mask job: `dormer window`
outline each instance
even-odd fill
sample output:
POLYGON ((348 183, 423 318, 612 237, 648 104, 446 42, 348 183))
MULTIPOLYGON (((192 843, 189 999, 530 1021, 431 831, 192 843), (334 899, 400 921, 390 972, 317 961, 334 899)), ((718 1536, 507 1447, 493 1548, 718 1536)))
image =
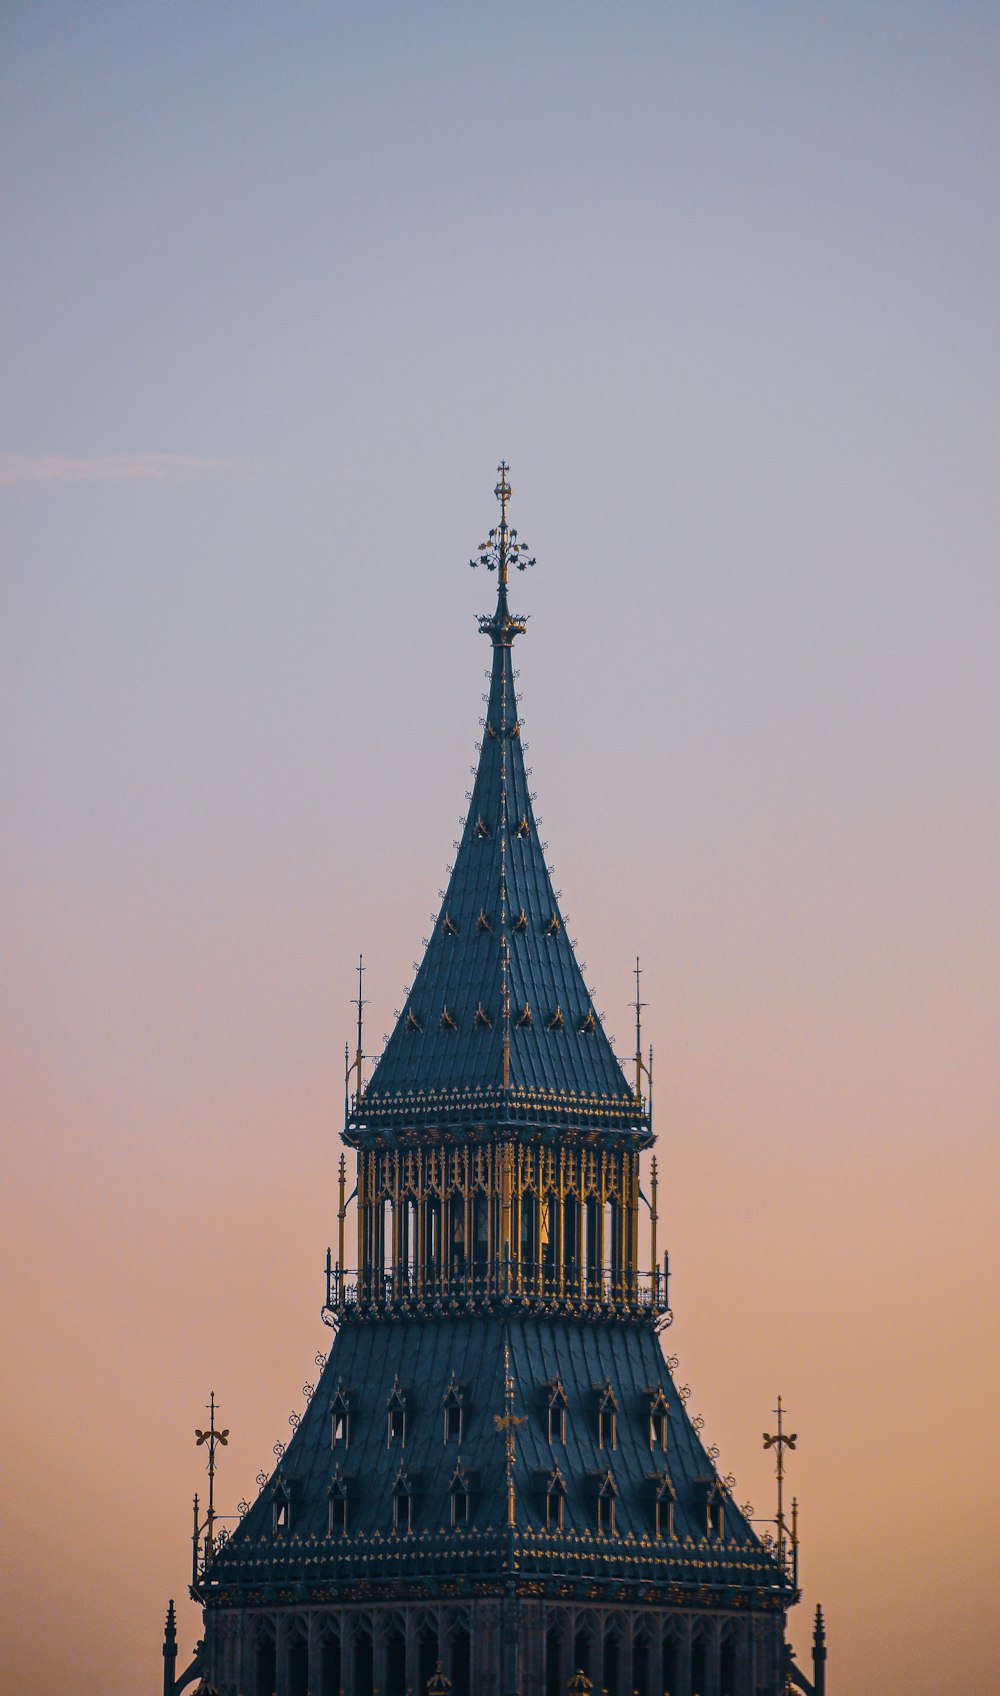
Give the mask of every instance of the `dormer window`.
POLYGON ((450 913, 446 912, 442 920, 441 926, 443 934, 453 936, 458 935, 458 927, 452 919, 450 913))
POLYGON ((549 1530, 562 1530, 564 1519, 565 1481, 558 1467, 544 1474, 544 1527, 549 1530))
POLYGON ((652 1476, 654 1507, 654 1533, 658 1540, 669 1541, 673 1539, 675 1534, 674 1515, 675 1511, 676 1493, 668 1474, 665 1470, 652 1476))
POLYGON ((422 1024, 411 1008, 407 1013, 405 1024, 405 1028, 409 1031, 414 1032, 418 1032, 422 1030, 422 1024))
POLYGON ((412 1488, 409 1478, 401 1468, 394 1482, 392 1492, 393 1531, 400 1534, 409 1534, 412 1530, 412 1488))
POLYGON ((530 834, 530 829, 528 820, 526 815, 522 815, 514 833, 516 837, 524 839, 528 838, 530 834))
POLYGON ((490 1028, 492 1025, 492 1019, 481 1003, 478 1004, 474 1019, 474 1023, 477 1028, 490 1028))
POLYGON ((387 1447, 406 1446, 407 1403, 405 1394, 398 1384, 398 1376, 394 1381, 387 1403, 387 1447))
POLYGON ((526 1002, 521 1012, 515 1020, 515 1025, 517 1028, 530 1027, 532 1023, 532 1017, 530 1005, 526 1002))
POLYGON ((442 1011, 439 1023, 441 1029, 457 1030, 457 1023, 455 1019, 447 1006, 445 1006, 442 1011))
POLYGON ((556 1443, 565 1444, 566 1438, 566 1416, 567 1398, 560 1379, 556 1379, 548 1387, 547 1413, 548 1417, 548 1440, 550 1444, 556 1443))
POLYGON ((546 1025, 547 1032, 558 1031, 562 1031, 564 1027, 564 1018, 561 1008, 558 1004, 551 1018, 546 1025))
POLYGON ((459 1463, 450 1481, 450 1516, 452 1528, 456 1528, 468 1525, 470 1518, 470 1509, 471 1487, 469 1477, 459 1463))
POLYGON ((484 909, 481 909, 477 920, 477 931, 492 933, 493 929, 493 924, 486 914, 484 909))
POLYGON ((717 1478, 713 1477, 697 1479, 696 1483, 701 1485, 705 1492, 706 1536, 721 1540, 724 1535, 725 1513, 725 1494, 717 1478))
POLYGON ((593 1008, 590 1008, 578 1027, 578 1034, 593 1034, 597 1027, 597 1020, 593 1008))
POLYGON ((482 839, 488 839, 491 834, 487 825, 480 814, 475 823, 474 832, 475 837, 482 839))
POLYGON ((514 919, 511 926, 512 931, 519 932, 526 929, 528 922, 527 915, 523 906, 517 915, 514 919))
POLYGON ((602 1477, 598 1485, 596 1519, 598 1532, 608 1535, 613 1535, 615 1530, 615 1502, 617 1490, 611 1473, 609 1469, 602 1477))
POLYGON ((349 1445, 350 1431, 350 1408, 348 1395, 339 1384, 331 1404, 331 1448, 345 1448, 349 1445))
POLYGON ((444 1440, 446 1444, 452 1441, 460 1443, 463 1435, 464 1397, 463 1388, 452 1378, 443 1396, 444 1432, 444 1440))
POLYGON ((544 935, 552 937, 557 937, 560 933, 561 928, 560 921, 557 914, 553 912, 544 927, 544 935))
POLYGON ((649 1442, 651 1450, 659 1450, 665 1454, 668 1446, 668 1404, 661 1387, 651 1394, 649 1413, 649 1442))
POLYGON ((328 1528, 330 1536, 339 1536, 346 1535, 348 1527, 347 1506, 348 1493, 347 1482, 338 1469, 331 1483, 329 1493, 329 1505, 328 1528))
POLYGON ((273 1501, 273 1531, 275 1535, 284 1535, 291 1529, 291 1499, 287 1485, 283 1482, 279 1482, 275 1489, 273 1501))
POLYGON ((609 1382, 597 1387, 598 1399, 598 1446, 602 1449, 616 1450, 617 1442, 617 1403, 609 1382))

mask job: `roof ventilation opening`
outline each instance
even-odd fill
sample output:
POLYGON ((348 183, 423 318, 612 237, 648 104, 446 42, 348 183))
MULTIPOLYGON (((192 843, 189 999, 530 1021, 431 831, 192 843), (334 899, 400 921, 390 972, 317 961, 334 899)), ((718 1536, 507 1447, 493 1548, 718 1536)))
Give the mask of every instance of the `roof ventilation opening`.
POLYGON ((477 919, 477 930, 481 932, 484 931, 492 933, 493 929, 492 921, 488 917, 482 908, 477 919))
POLYGON ((458 1030, 457 1023, 446 1005, 442 1011, 440 1022, 440 1029, 458 1030))
POLYGON ((453 936, 458 934, 458 927, 451 918, 450 913, 446 912, 443 918, 441 927, 444 934, 453 936))
POLYGON ((526 1002, 522 1011, 515 1021, 515 1028, 530 1027, 532 1023, 532 1017, 530 1005, 526 1002))
POLYGON ((522 815, 520 820, 515 829, 514 835, 519 838, 528 838, 530 834, 530 828, 526 815, 522 815))
POLYGON ((480 1028, 491 1028, 492 1024, 492 1020, 490 1016, 483 1007, 481 1001, 478 1005, 474 1018, 475 1025, 480 1028))
POLYGON ((584 1019, 578 1027, 578 1034, 591 1034, 595 1031, 597 1023, 593 1009, 591 1008, 584 1019))
POLYGON ((474 834, 477 838, 488 839, 491 833, 481 815, 477 817, 474 829, 474 834))
POLYGON ((561 927, 557 913, 553 913, 545 925, 543 933, 547 936, 559 936, 561 927))
POLYGON ((551 1019, 546 1026, 546 1031, 561 1031, 564 1027, 564 1021, 561 1008, 558 1005, 551 1019))
POLYGON ((411 1009, 407 1013, 405 1024, 406 1030, 417 1032, 422 1031, 423 1027, 419 1019, 411 1009))
POLYGON ((514 932, 526 930, 528 922, 526 913, 523 907, 520 910, 511 927, 514 932))

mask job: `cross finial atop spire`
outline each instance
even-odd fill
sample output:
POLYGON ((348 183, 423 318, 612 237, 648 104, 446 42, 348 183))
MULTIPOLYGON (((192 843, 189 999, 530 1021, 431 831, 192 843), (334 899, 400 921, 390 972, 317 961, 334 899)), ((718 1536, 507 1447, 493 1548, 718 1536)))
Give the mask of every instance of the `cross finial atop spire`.
POLYGON ((498 481, 494 491, 496 497, 501 505, 501 524, 506 525, 506 506, 512 495, 512 488, 506 477, 509 470, 509 464, 502 460, 498 467, 498 481))

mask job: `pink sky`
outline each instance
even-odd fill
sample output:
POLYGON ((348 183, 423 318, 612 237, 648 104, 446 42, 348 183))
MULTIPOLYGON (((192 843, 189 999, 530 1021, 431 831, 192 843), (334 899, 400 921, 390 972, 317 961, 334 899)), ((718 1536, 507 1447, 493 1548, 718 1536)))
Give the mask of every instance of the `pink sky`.
POLYGON ((800 1439, 789 1477, 801 1503, 803 1599, 792 1634, 803 1653, 816 1600, 828 1615, 832 1696, 993 1690, 998 1108, 997 228, 998 30, 994 12, 959 2, 945 7, 574 8, 338 8, 122 7, 59 16, 16 5, 2 24, 0 130, 6 173, 0 452, 2 578, 4 1333, 7 1343, 3 1689, 155 1691, 163 1613, 176 1596, 185 1652, 199 1629, 186 1595, 191 1497, 204 1478, 193 1436, 213 1387, 233 1437, 220 1465, 220 1506, 234 1512, 315 1376, 324 1253, 335 1232, 335 1177, 354 960, 365 949, 375 1050, 419 954, 468 789, 488 653, 473 624, 490 591, 464 564, 492 518, 495 463, 511 459, 515 520, 540 561, 516 595, 531 621, 517 652, 533 781, 573 934, 620 1052, 628 1052, 632 958, 642 954, 676 1322, 667 1343, 743 1500, 773 1509, 773 1468, 759 1441, 780 1390, 800 1439))

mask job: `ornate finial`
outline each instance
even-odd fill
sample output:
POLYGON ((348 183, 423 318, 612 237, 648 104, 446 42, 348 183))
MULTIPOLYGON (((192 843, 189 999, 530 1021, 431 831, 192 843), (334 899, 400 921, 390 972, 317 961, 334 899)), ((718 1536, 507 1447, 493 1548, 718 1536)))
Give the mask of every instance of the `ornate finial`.
POLYGON ((196 1429, 195 1433, 197 1446, 207 1445, 208 1451, 207 1469, 209 1481, 208 1509, 204 1526, 197 1528, 197 1508, 196 1513, 196 1537, 200 1530, 205 1530, 204 1553, 206 1565, 210 1563, 214 1554, 216 1513, 214 1507, 214 1480, 216 1473, 215 1457, 217 1447, 228 1446, 229 1429, 217 1430, 215 1424, 215 1415, 218 1410, 213 1390, 210 1395, 210 1404, 206 1404, 210 1413, 210 1422, 207 1430, 196 1429))
MULTIPOLYGON (((778 1556, 780 1565, 784 1568, 785 1559, 786 1528, 783 1510, 784 1449, 795 1450, 798 1435, 785 1433, 783 1429, 783 1405, 779 1394, 776 1407, 777 1429, 774 1435, 763 1433, 763 1446, 765 1450, 773 1447, 776 1452, 777 1504, 776 1524, 778 1536, 778 1556)), ((797 1544, 797 1530, 794 1540, 797 1544)))
POLYGON ((642 1053, 641 1010, 647 1005, 640 998, 640 986, 641 970, 639 957, 637 955, 634 970, 636 992, 634 1001, 636 1046, 635 1057, 635 1100, 641 1109, 642 1093, 642 1078, 644 1070, 648 1072, 642 1053))
POLYGON ((451 1680, 444 1674, 441 1663, 439 1659, 435 1672, 429 1680, 426 1687, 427 1696, 448 1696, 452 1689, 451 1680))
POLYGON ((498 480, 494 492, 501 506, 500 526, 490 530, 487 540, 479 544, 478 557, 470 558, 469 565, 474 569, 481 566, 498 573, 498 599, 496 612, 492 615, 482 615, 479 621, 481 631, 490 636, 496 646, 511 646, 514 636, 525 631, 525 620, 509 615, 506 597, 510 564, 522 571, 536 563, 534 556, 527 558, 528 544, 517 541, 517 531, 509 526, 507 520, 507 506, 513 494, 507 475, 510 468, 505 460, 498 467, 498 480))
POLYGON ((359 953, 358 968, 358 994, 350 1000, 357 1009, 357 1043, 354 1061, 349 1064, 346 1069, 347 1080, 354 1072, 356 1079, 356 1099, 360 1101, 363 1085, 363 1008, 369 1003, 363 996, 363 980, 364 972, 363 955, 359 953))
POLYGON ((497 468, 499 480, 493 492, 501 505, 501 523, 506 524, 506 506, 512 495, 513 491, 507 479, 507 474, 509 470, 509 466, 506 461, 502 461, 497 468))
POLYGON ((579 1669, 566 1685, 567 1696, 584 1696, 595 1688, 582 1669, 579 1669))

